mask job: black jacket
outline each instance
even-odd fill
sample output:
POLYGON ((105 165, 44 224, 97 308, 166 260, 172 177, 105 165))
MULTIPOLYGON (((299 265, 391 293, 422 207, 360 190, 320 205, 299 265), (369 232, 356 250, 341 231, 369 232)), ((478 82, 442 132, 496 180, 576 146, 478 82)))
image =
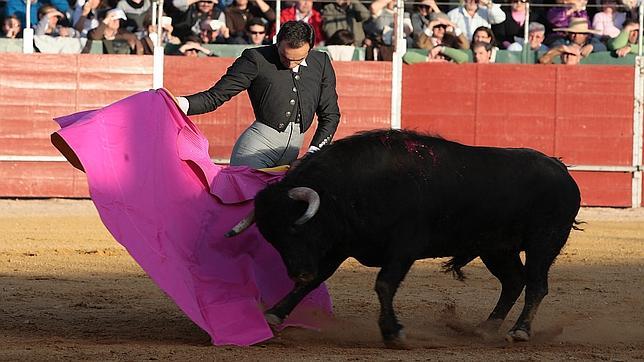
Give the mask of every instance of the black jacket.
POLYGON ((228 69, 225 75, 210 89, 187 97, 189 104, 188 115, 207 113, 214 110, 240 92, 247 89, 257 121, 283 132, 296 113, 298 104, 300 105, 302 120, 301 132, 308 130, 316 113, 318 117, 318 127, 313 137, 311 145, 321 147, 330 142, 338 126, 340 115, 337 99, 335 74, 328 56, 318 51, 311 51, 306 58, 306 66, 300 65, 299 72, 295 73, 281 64, 276 44, 262 47, 246 49, 242 54, 228 69))

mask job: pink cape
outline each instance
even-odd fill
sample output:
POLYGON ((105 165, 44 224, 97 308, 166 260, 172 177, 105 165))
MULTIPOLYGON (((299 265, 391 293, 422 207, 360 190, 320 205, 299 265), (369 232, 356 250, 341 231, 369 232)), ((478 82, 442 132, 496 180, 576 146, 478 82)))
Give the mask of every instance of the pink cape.
MULTIPOLYGON (((208 154, 208 142, 199 130, 179 109, 165 90, 138 93, 99 110, 78 113, 55 119, 62 128, 51 137, 56 146, 73 162, 76 157, 87 174, 90 194, 104 224, 118 242, 122 244, 156 284, 170 296, 186 315, 210 335, 214 344, 249 345, 269 339, 274 335, 263 317, 263 309, 273 305, 289 292, 292 285, 279 254, 265 241, 254 225, 238 236, 226 239, 223 235, 252 209, 254 195, 269 183, 276 182, 283 176, 283 172, 265 172, 245 167, 222 167, 212 163, 208 154)), ((331 314, 331 302, 325 286, 321 286, 307 297, 293 312, 284 324, 315 328, 318 317, 331 314)))

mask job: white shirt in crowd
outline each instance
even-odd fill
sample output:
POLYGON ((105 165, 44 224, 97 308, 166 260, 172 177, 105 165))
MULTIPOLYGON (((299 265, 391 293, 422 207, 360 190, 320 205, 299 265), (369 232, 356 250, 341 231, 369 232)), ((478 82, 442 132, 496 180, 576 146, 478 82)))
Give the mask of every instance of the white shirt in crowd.
POLYGON ((498 4, 493 4, 490 8, 483 6, 479 6, 473 17, 465 10, 463 6, 453 9, 447 14, 451 22, 457 25, 470 41, 474 32, 478 27, 483 26, 490 28, 492 24, 499 24, 506 20, 506 15, 498 4))

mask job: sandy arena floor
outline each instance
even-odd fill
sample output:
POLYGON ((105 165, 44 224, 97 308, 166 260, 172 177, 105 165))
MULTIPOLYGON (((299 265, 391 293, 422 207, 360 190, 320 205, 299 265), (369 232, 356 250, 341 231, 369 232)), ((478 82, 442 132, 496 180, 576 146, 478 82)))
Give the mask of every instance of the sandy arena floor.
MULTIPOLYGON (((329 328, 320 332, 290 329, 270 341, 251 347, 215 347, 209 344, 209 337, 188 319, 149 279, 120 245, 116 243, 101 223, 90 200, 0 200, 0 360, 26 361, 37 360, 352 360, 491 360, 602 360, 621 361, 644 360, 644 210, 583 209, 579 217, 587 223, 584 232, 574 232, 565 249, 551 270, 550 291, 536 317, 533 340, 529 343, 507 344, 501 335, 496 339, 485 341, 466 332, 487 316, 496 301, 500 287, 478 259, 464 269, 468 278, 463 284, 440 272, 440 260, 418 261, 397 295, 396 302, 400 320, 405 326, 412 350, 383 350, 377 326, 378 301, 372 288, 377 270, 364 267, 350 260, 327 282, 335 304, 336 321, 329 328)), ((507 330, 518 315, 519 309, 516 305, 502 330, 507 330)))

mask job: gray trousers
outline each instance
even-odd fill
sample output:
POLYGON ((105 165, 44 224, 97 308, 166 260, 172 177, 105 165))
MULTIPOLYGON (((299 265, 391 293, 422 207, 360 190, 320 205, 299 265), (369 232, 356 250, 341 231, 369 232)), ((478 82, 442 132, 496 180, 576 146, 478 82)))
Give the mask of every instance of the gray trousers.
POLYGON ((280 132, 262 123, 255 121, 243 132, 234 145, 230 161, 230 166, 238 166, 245 165, 256 169, 272 167, 289 164, 298 157, 300 148, 303 142, 304 136, 300 131, 300 123, 289 123, 284 132, 280 132))

